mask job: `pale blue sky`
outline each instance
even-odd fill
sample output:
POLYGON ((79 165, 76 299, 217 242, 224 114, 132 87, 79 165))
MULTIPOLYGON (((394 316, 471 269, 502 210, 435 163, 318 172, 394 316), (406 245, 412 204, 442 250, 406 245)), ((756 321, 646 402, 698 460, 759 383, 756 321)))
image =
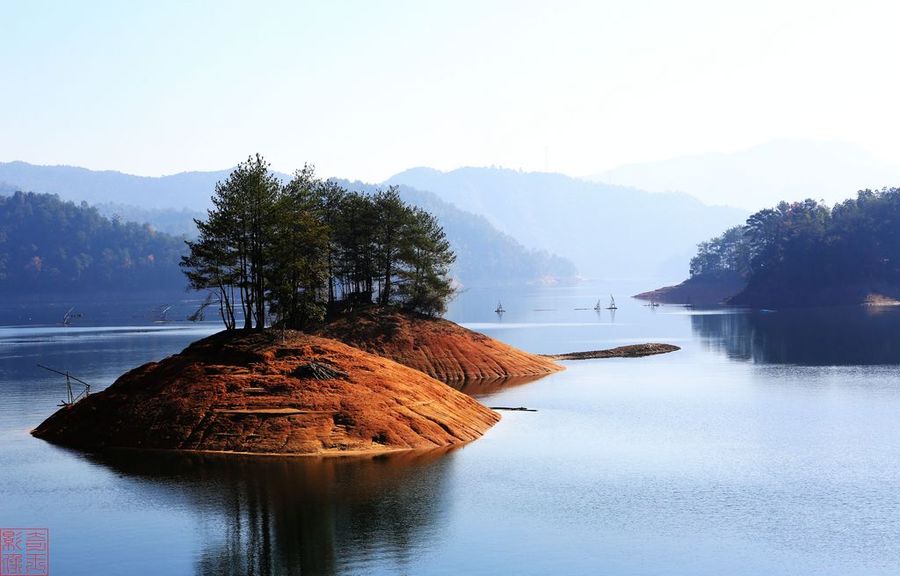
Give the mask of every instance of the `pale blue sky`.
POLYGON ((417 164, 449 169, 464 165, 493 165, 585 175, 623 164, 708 152, 727 152, 778 138, 838 140, 861 145, 887 161, 900 157, 896 31, 900 20, 891 2, 527 2, 523 1, 197 2, 54 2, 1 0, 0 67, 0 160, 75 165, 149 175, 228 167, 256 150, 266 155, 277 169, 289 171, 305 162, 316 163, 320 174, 377 181, 417 164))

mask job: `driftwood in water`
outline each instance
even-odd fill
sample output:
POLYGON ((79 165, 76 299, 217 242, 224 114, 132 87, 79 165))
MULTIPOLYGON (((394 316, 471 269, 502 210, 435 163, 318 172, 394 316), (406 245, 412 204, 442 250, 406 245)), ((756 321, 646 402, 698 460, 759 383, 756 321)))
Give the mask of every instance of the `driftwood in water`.
POLYGON ((623 346, 611 349, 560 354, 546 355, 549 358, 556 360, 578 360, 604 358, 627 357, 640 357, 673 352, 681 349, 679 347, 671 344, 651 343, 623 346))

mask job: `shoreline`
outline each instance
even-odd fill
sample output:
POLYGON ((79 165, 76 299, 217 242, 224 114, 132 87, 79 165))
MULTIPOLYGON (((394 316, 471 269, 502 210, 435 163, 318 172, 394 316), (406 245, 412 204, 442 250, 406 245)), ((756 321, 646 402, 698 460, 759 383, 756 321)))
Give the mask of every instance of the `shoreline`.
POLYGON ((450 451, 464 446, 478 439, 473 439, 462 443, 426 448, 392 448, 376 449, 332 450, 317 452, 298 453, 284 452, 261 452, 173 448, 109 447, 87 450, 57 444, 58 447, 84 454, 108 455, 118 453, 148 453, 164 455, 185 454, 208 455, 228 457, 237 456, 254 458, 259 457, 273 459, 295 458, 310 459, 316 458, 331 459, 338 459, 342 457, 357 459, 367 457, 377 458, 400 453, 428 454, 434 452, 450 451))

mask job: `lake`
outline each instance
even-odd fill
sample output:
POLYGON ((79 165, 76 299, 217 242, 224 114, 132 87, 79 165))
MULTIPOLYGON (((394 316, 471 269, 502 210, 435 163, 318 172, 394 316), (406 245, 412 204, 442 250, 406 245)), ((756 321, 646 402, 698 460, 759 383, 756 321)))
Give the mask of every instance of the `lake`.
MULTIPOLYGON (((566 371, 479 397, 487 405, 528 406, 538 412, 510 412, 481 439, 456 450, 397 454, 372 458, 293 459, 161 454, 91 455, 52 446, 27 434, 65 398, 65 379, 36 367, 37 363, 70 371, 99 391, 131 367, 175 353, 192 341, 218 329, 217 323, 158 322, 160 301, 129 305, 129 312, 85 314, 68 328, 33 323, 62 316, 69 302, 33 313, 5 303, 0 318, 20 324, 0 328, 0 527, 49 527, 51 573, 71 575, 118 574, 364 574, 869 575, 900 574, 900 309, 845 309, 790 311, 690 310, 676 306, 646 307, 626 296, 648 286, 616 286, 616 314, 591 309, 598 297, 605 306, 611 288, 588 283, 580 286, 466 291, 454 302, 449 318, 528 351, 547 353, 597 349, 639 342, 667 342, 683 347, 679 352, 654 357, 566 362, 566 371), (492 312, 499 299, 507 311, 500 319, 492 312)), ((168 319, 184 318, 187 302, 168 312, 168 319)))

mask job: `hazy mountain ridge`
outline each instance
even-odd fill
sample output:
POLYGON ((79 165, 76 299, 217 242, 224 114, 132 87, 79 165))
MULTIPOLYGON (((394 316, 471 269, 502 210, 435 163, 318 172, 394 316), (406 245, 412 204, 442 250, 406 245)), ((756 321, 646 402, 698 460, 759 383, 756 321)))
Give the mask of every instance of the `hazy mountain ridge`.
POLYGON ((100 214, 108 218, 129 222, 148 223, 157 231, 177 236, 184 236, 190 238, 196 236, 197 230, 194 219, 206 219, 206 212, 184 208, 144 208, 136 206, 112 202, 107 202, 94 205, 100 214))
MULTIPOLYGON (((195 234, 192 218, 204 218, 217 181, 225 179, 230 171, 192 172, 156 178, 129 175, 117 172, 95 172, 87 169, 63 166, 38 166, 20 162, 0 164, 0 194, 10 194, 18 190, 57 194, 63 200, 93 204, 103 216, 142 223, 148 223, 161 232, 191 237, 195 234), (66 184, 71 176, 71 186, 66 184)), ((579 272, 572 262, 542 250, 528 250, 514 238, 497 230, 484 218, 455 207, 432 193, 415 190, 404 186, 400 192, 405 200, 435 214, 444 228, 458 257, 453 273, 466 285, 502 284, 527 281, 550 281, 574 278, 579 272)), ((372 192, 379 186, 340 180, 348 189, 372 192)), ((289 179, 288 174, 276 173, 281 179, 289 179)))
MULTIPOLYGON (((415 168, 396 175, 380 186, 403 185, 403 198, 438 215, 459 257, 456 272, 465 284, 505 283, 574 276, 579 273, 603 278, 682 278, 697 243, 745 219, 748 212, 731 208, 707 206, 686 194, 656 194, 619 186, 610 186, 550 173, 529 173, 490 168, 463 168, 446 173, 428 168, 415 168)), ((62 199, 95 203, 104 215, 149 223, 163 232, 191 234, 191 218, 204 215, 216 182, 226 177, 230 170, 185 173, 155 178, 128 175, 116 172, 95 172, 82 168, 32 165, 17 161, 0 165, 0 189, 58 193, 62 199)), ((355 183, 350 188, 373 190, 377 185, 355 183)))
POLYGON ((856 191, 866 188, 877 189, 900 185, 900 165, 880 161, 864 149, 842 143, 793 140, 778 140, 728 154, 720 153, 680 157, 661 161, 626 165, 588 177, 592 181, 631 186, 654 192, 685 191, 705 202, 738 206, 751 210, 775 204, 781 200, 800 201, 807 198, 822 199, 829 205, 855 196, 856 191))
POLYGON ((227 177, 230 169, 207 172, 187 172, 157 177, 137 176, 115 171, 95 171, 84 168, 69 166, 42 166, 17 161, 0 164, 0 182, 8 189, 57 194, 62 200, 83 201, 93 204, 115 203, 149 209, 183 208, 198 211, 206 211, 216 182, 227 177))
POLYGON ((572 259, 582 273, 605 278, 683 276, 697 243, 727 227, 743 222, 748 213, 736 208, 708 206, 686 194, 659 194, 618 186, 611 186, 551 173, 532 173, 496 168, 469 168, 443 172, 428 168, 414 168, 391 177, 384 184, 404 184, 431 192, 462 209, 482 214, 499 229, 521 240, 528 247, 545 249, 572 259))
MULTIPOLYGON (((523 280, 567 281, 574 278, 578 273, 577 267, 569 260, 542 250, 526 248, 513 237, 497 229, 483 216, 465 211, 429 192, 402 185, 397 185, 402 200, 426 210, 435 215, 441 223, 457 255, 457 263, 453 266, 463 284, 476 283, 485 284, 489 279, 492 284, 505 284, 523 280)), ((380 186, 365 183, 336 180, 349 190, 372 193, 380 186)))

